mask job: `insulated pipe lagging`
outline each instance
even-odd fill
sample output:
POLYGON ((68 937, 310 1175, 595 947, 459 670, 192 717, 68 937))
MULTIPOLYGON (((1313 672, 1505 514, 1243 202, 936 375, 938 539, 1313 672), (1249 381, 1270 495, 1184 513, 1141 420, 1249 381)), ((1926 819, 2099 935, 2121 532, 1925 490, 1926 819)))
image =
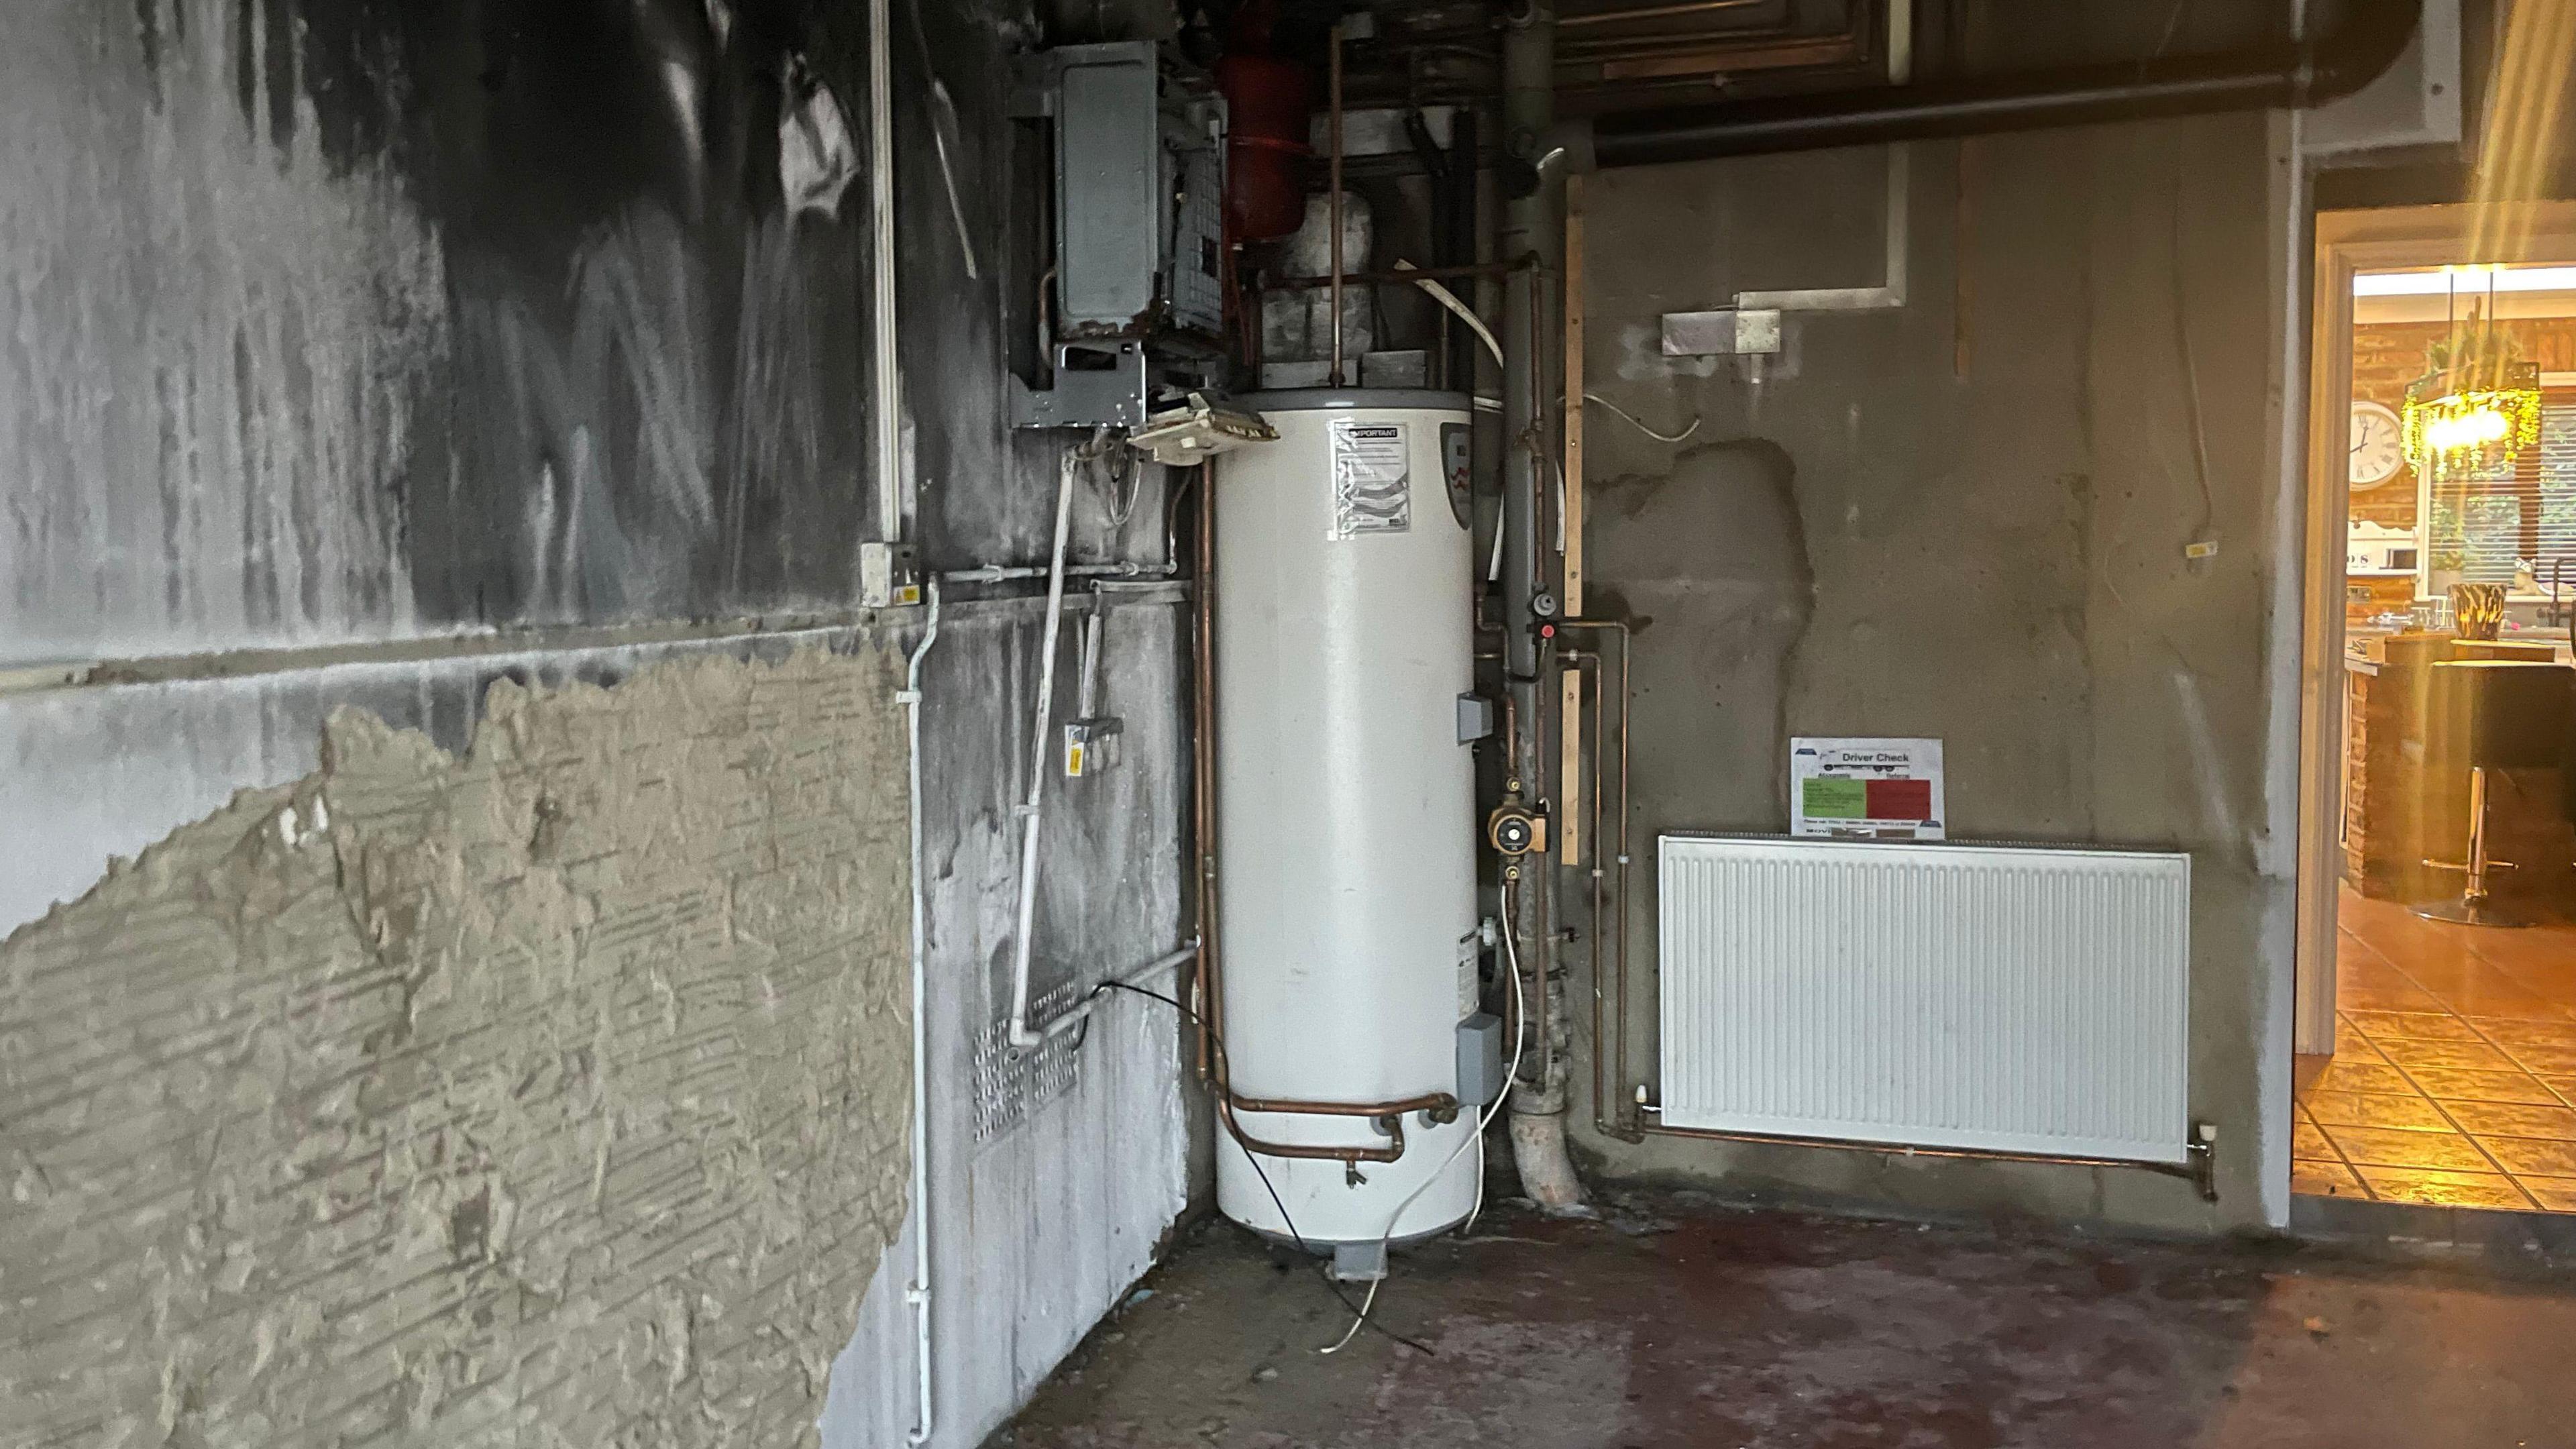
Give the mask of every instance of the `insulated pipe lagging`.
POLYGON ((1077 450, 1068 448, 1060 464, 1046 609, 1041 648, 1040 686, 1034 711, 1032 749, 1027 796, 1021 808, 1022 847, 1014 942, 1012 1004, 1008 1040, 1012 1047, 1026 1049, 1040 1045, 1045 1038, 1028 1027, 1032 941, 1039 875, 1039 843, 1044 783, 1051 757, 1048 741, 1062 611, 1073 480, 1080 460, 1077 450))

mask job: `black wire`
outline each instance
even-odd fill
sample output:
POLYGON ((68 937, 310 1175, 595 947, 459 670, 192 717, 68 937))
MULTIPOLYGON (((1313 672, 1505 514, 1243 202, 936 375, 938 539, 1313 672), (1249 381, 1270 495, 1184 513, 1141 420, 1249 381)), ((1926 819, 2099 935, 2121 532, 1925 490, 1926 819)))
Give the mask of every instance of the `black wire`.
MULTIPOLYGON (((1257 1153, 1233 1119, 1231 1112, 1221 1106, 1217 1115, 1245 1153, 1246 1159, 1264 1186, 1301 1253, 1319 1257, 1297 1229, 1279 1193, 1260 1164, 1257 1153)), ((1429 1356, 1437 1357, 1436 1351, 1426 1344, 1392 1330, 1368 1315, 1330 1277, 1319 1274, 1319 1279, 1347 1311, 1361 1323, 1396 1342, 1429 1356)), ((1197 1025, 1207 1025, 1199 1015, 1173 997, 1120 981, 1108 980, 1093 988, 1092 996, 1108 990, 1125 991, 1163 1003, 1197 1025)), ((1230 1080, 1230 1067, 1221 1038, 1210 1028, 1209 1039, 1217 1056, 1222 1080, 1230 1080)))

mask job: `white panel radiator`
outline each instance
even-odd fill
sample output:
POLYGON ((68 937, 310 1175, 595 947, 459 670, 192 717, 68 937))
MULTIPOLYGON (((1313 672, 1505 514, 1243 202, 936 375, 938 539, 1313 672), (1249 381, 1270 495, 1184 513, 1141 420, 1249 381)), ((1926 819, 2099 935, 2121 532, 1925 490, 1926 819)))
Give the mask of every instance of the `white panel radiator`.
POLYGON ((1670 1127, 1919 1146, 2180 1164, 2187 1159, 2188 856, 2092 850, 1664 836, 1660 843, 1661 1122, 1670 1127))

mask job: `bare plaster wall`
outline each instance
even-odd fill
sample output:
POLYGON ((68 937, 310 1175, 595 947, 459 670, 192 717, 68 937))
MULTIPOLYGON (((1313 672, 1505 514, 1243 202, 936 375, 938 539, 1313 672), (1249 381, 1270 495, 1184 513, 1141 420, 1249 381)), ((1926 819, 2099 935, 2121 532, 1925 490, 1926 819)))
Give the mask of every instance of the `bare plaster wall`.
POLYGON ((619 688, 536 693, 498 682, 464 758, 345 708, 329 722, 321 770, 288 786, 249 790, 0 945, 0 1142, 12 1207, 0 1221, 11 1339, 0 1365, 0 1436, 16 1441, 345 1443, 391 1433, 444 1443, 810 1443, 829 1365, 905 1204, 908 1028, 904 740, 884 652, 807 650, 771 666, 713 657, 649 670, 619 688))
POLYGON ((1876 284, 1886 152, 1867 150, 1610 173, 1589 188, 1589 372, 1595 389, 1664 430, 1704 419, 1688 444, 1657 444, 1596 409, 1589 430, 1591 612, 1629 618, 1636 634, 1633 1069, 1620 1094, 1654 1078, 1654 839, 1659 830, 1786 830, 1786 739, 1796 734, 1933 736, 1945 740, 1952 837, 2109 844, 2189 851, 2194 870, 2191 1109, 2219 1127, 2219 1204, 2202 1205, 2188 1184, 2143 1173, 1904 1160, 1866 1153, 1583 1137, 1602 1172, 1937 1209, 2016 1211, 2202 1231, 2262 1222, 2259 1063, 2278 1012, 2292 887, 2287 839, 2273 839, 2268 730, 2296 697, 2279 692, 2268 642, 2278 572, 2296 569, 2296 541, 2275 537, 2275 449, 2267 421, 2273 334, 2265 121, 2238 117, 1916 145, 1911 152, 1911 296, 1901 311, 1791 317, 1785 352, 1758 384, 1726 361, 1661 357, 1657 315, 1724 305, 1737 289, 1876 284), (2203 536, 2220 545, 2215 560, 2187 562, 2183 546, 2203 536))

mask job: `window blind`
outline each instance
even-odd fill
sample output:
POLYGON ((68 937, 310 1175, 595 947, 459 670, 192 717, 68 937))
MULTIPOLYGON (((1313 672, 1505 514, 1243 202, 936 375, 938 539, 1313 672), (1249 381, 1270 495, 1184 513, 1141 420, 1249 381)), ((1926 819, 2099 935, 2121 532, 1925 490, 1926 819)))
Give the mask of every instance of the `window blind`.
POLYGON ((2544 390, 2540 444, 2507 463, 2488 470, 2441 474, 2429 487, 2431 568, 2466 582, 2514 584, 2519 561, 2529 561, 2540 588, 2546 592, 2555 576, 2570 593, 2576 593, 2576 387, 2544 390))

